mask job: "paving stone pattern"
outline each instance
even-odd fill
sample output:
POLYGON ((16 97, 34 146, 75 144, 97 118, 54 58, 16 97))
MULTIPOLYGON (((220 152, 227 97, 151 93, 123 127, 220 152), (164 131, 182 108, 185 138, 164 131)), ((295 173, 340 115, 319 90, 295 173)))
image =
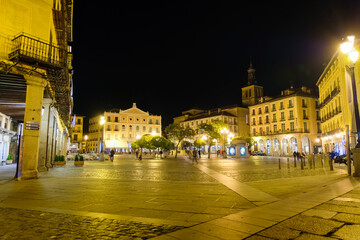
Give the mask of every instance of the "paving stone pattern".
POLYGON ((147 224, 136 222, 102 218, 96 218, 67 214, 38 211, 10 208, 0 208, 0 239, 34 240, 43 239, 147 239, 182 229, 184 227, 163 225, 147 224))
POLYGON ((334 199, 302 213, 296 216, 286 220, 276 225, 255 234, 247 238, 249 240, 260 239, 294 239, 298 240, 305 239, 314 239, 318 240, 327 239, 342 239, 347 240, 360 239, 360 188, 356 188, 340 197, 334 199))

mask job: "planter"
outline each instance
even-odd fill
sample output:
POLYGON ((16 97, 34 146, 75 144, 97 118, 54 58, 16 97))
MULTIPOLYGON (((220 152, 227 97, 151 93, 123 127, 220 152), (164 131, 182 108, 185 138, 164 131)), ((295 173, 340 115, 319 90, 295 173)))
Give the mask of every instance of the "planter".
POLYGON ((55 161, 54 164, 54 166, 62 166, 66 165, 66 161, 55 161))
POLYGON ((77 166, 83 166, 84 165, 84 161, 74 161, 74 165, 77 166))
POLYGON ((12 160, 6 160, 6 165, 8 165, 12 164, 12 160))

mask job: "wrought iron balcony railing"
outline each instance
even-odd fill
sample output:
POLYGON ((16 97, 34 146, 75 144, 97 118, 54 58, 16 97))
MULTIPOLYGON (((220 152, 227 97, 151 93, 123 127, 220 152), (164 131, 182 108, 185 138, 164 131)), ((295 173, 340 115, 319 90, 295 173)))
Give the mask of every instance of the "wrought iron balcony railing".
POLYGON ((35 38, 25 34, 19 34, 12 40, 13 44, 13 48, 9 55, 9 59, 13 61, 17 61, 22 62, 29 64, 35 65, 36 63, 39 67, 48 68, 62 68, 66 67, 67 61, 66 50, 57 46, 35 38))

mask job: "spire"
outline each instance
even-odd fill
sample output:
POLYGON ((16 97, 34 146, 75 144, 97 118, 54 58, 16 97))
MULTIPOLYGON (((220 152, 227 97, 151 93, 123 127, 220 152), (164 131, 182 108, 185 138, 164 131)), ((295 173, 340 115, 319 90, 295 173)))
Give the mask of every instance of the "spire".
POLYGON ((248 71, 248 85, 252 85, 257 84, 257 83, 255 75, 255 70, 252 65, 252 59, 250 56, 250 65, 248 71))

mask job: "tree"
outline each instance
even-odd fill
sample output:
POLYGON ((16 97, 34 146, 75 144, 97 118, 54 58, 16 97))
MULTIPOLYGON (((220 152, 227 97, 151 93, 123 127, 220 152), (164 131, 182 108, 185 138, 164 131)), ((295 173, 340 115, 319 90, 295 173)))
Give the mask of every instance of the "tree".
POLYGON ((153 137, 153 136, 149 134, 145 134, 147 135, 144 135, 139 139, 132 143, 131 147, 135 149, 143 149, 141 148, 149 149, 153 149, 154 147, 153 145, 152 147, 151 141, 153 137))
POLYGON ((208 158, 210 159, 211 146, 214 144, 214 140, 218 140, 222 138, 221 137, 220 130, 227 127, 227 124, 219 120, 213 120, 209 123, 203 123, 198 126, 198 130, 202 133, 206 134, 206 143, 208 146, 208 158))
POLYGON ((151 145, 156 148, 160 148, 164 150, 168 150, 172 148, 173 145, 170 140, 169 140, 162 136, 160 137, 161 136, 156 136, 151 139, 151 145))
POLYGON ((168 135, 170 139, 174 142, 175 148, 175 158, 177 157, 177 153, 179 144, 185 139, 188 138, 192 138, 195 134, 195 130, 189 127, 184 127, 182 126, 178 123, 174 123, 169 125, 165 128, 165 129, 166 134, 168 135))
POLYGON ((206 142, 202 139, 196 139, 194 142, 194 146, 199 149, 203 146, 207 145, 206 144, 206 142))

